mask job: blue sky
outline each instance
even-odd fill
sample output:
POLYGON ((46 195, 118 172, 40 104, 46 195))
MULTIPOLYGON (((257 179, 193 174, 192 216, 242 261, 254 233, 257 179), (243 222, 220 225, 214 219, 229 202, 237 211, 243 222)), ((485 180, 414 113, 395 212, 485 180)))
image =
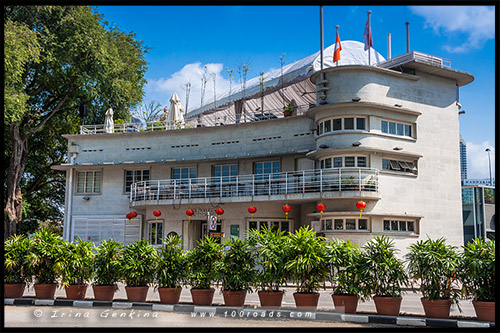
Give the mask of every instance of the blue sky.
MULTIPOLYGON (((98 10, 110 24, 116 25, 126 32, 132 31, 151 48, 146 55, 148 63, 147 80, 144 101, 158 100, 161 104, 168 105, 170 97, 175 90, 185 106, 185 82, 191 82, 189 110, 200 102, 200 72, 204 66, 217 74, 217 92, 230 88, 226 67, 234 70, 233 87, 238 78, 236 73, 238 65, 247 64, 250 68, 247 78, 257 77, 259 73, 280 67, 280 56, 284 54, 285 64, 291 63, 319 51, 320 45, 319 22, 319 6, 98 6, 98 10)), ((410 49, 451 60, 452 68, 473 74, 475 79, 472 83, 460 89, 460 101, 466 113, 460 116, 460 131, 467 144, 469 178, 489 178, 487 147, 492 149, 491 160, 493 174, 495 163, 495 22, 494 7, 474 6, 323 6, 324 48, 335 42, 335 26, 339 25, 340 39, 362 41, 368 10, 372 11, 371 17, 374 48, 387 58, 387 34, 391 33, 391 53, 393 57, 406 52, 406 21, 410 22, 410 49)), ((213 96, 213 86, 208 82, 205 96, 213 96)))

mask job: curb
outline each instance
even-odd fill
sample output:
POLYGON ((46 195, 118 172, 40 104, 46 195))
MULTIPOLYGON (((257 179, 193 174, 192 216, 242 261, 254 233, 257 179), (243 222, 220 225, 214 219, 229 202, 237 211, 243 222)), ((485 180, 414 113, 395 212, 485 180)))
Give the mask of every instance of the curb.
POLYGON ((415 317, 386 316, 378 315, 352 314, 345 314, 333 312, 298 310, 291 310, 282 308, 273 310, 260 308, 258 309, 241 307, 237 308, 233 307, 217 306, 200 306, 180 304, 170 305, 165 304, 144 302, 145 303, 114 301, 69 300, 63 299, 4 298, 4 305, 27 306, 70 306, 86 308, 101 307, 110 307, 114 309, 136 309, 168 312, 201 313, 237 319, 242 318, 251 319, 276 318, 306 320, 315 320, 335 322, 346 322, 365 323, 388 324, 400 326, 435 327, 448 328, 495 328, 495 323, 452 319, 434 319, 415 317))

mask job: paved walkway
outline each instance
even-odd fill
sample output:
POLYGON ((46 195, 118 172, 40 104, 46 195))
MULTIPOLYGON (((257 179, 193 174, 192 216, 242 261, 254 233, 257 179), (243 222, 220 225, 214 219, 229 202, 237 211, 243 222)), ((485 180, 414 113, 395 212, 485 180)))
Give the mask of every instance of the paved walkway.
MULTIPOLYGON (((421 316, 424 317, 424 311, 420 300, 421 294, 408 290, 403 296, 401 307, 401 315, 421 316)), ((459 304, 462 310, 461 314, 457 307, 452 305, 450 313, 450 318, 458 318, 475 319, 475 312, 471 300, 461 300, 459 304)), ((331 296, 331 289, 320 290, 320 296, 317 310, 322 311, 330 311, 335 310, 331 296)), ((284 288, 285 292, 282 304, 282 309, 296 309, 293 295, 295 288, 284 288)), ((373 299, 367 301, 358 303, 357 313, 362 314, 376 314, 376 309, 373 299)), ((260 304, 257 292, 247 294, 245 305, 249 306, 260 307, 260 304)), ((115 294, 114 301, 127 301, 124 283, 118 283, 119 289, 115 294)), ((183 288, 180 300, 180 304, 191 304, 192 300, 189 288, 183 288)), ((159 293, 150 287, 147 298, 147 302, 159 302, 159 293)), ((224 299, 218 287, 214 295, 213 305, 224 305, 224 299)), ((30 287, 25 290, 24 297, 35 297, 34 287, 30 287)), ((65 290, 57 288, 55 298, 66 298, 65 290)), ((91 287, 87 288, 86 300, 93 300, 93 292, 91 287)))

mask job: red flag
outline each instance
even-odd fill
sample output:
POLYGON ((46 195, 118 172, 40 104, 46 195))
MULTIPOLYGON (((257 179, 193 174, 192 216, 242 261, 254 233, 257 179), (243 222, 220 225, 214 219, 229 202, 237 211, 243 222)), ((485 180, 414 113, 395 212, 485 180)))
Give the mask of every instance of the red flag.
POLYGON ((364 49, 365 51, 369 49, 369 48, 373 46, 372 36, 371 32, 370 21, 370 17, 368 16, 363 37, 364 41, 365 41, 365 45, 364 49))
POLYGON ((342 48, 338 32, 338 30, 337 30, 335 47, 334 49, 333 58, 333 62, 337 62, 340 61, 340 52, 342 49, 342 48))

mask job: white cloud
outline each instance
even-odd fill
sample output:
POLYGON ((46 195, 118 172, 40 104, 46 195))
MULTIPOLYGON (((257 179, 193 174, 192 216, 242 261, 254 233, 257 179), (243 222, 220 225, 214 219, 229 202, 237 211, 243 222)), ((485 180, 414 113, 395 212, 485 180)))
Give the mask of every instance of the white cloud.
POLYGON ((486 148, 490 148, 491 168, 492 177, 494 178, 495 174, 495 149, 488 141, 484 141, 483 143, 477 144, 470 142, 466 142, 467 150, 468 172, 468 179, 482 179, 489 178, 489 167, 488 154, 485 150, 486 148))
POLYGON ((472 49, 478 49, 482 47, 487 40, 495 38, 495 8, 483 6, 411 6, 412 12, 425 18, 425 28, 431 27, 436 34, 445 33, 443 34, 460 33, 467 34, 466 41, 459 45, 444 45, 443 48, 450 53, 465 53, 472 49))
MULTIPOLYGON (((204 101, 204 105, 213 100, 214 88, 213 77, 209 74, 214 72, 216 76, 215 85, 218 99, 222 93, 229 89, 230 84, 227 78, 227 73, 222 63, 211 63, 203 65, 199 62, 187 64, 180 70, 174 73, 168 78, 162 78, 155 80, 148 80, 146 88, 146 96, 150 97, 153 96, 152 99, 159 100, 162 105, 170 105, 169 101, 172 94, 176 92, 180 98, 183 106, 186 107, 186 84, 191 83, 189 98, 188 112, 200 105, 201 99, 201 92, 202 78, 205 73, 207 81, 205 88, 204 101)), ((235 85, 234 79, 232 83, 233 89, 235 85)))

